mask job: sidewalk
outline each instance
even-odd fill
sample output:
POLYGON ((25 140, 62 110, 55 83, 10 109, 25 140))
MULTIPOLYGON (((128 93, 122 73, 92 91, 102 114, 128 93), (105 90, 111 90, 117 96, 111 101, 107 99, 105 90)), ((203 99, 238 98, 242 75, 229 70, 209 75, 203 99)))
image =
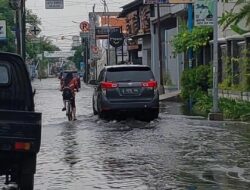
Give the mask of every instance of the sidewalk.
POLYGON ((172 91, 165 90, 165 93, 160 95, 160 98, 159 96, 160 101, 165 100, 169 100, 178 98, 179 95, 181 91, 179 90, 170 90, 172 91))

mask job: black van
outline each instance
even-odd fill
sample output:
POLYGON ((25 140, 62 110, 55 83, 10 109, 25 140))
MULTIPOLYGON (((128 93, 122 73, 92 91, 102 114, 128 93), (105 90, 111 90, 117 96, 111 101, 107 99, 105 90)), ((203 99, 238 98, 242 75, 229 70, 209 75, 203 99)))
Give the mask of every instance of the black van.
POLYGON ((5 175, 5 184, 16 184, 19 190, 33 190, 34 180, 34 175, 36 171, 36 162, 37 154, 40 150, 41 138, 41 113, 35 112, 32 88, 27 69, 24 62, 21 57, 15 54, 5 53, 0 53, 0 176, 5 175))

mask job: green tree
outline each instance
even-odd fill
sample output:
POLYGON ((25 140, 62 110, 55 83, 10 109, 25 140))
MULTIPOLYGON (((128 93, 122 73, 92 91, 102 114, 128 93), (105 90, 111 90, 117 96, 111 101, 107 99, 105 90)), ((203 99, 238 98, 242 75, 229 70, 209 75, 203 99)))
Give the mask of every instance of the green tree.
POLYGON ((181 27, 181 31, 176 35, 174 37, 172 41, 172 44, 174 48, 174 52, 176 53, 180 53, 185 52, 190 48, 195 52, 196 52, 202 47, 206 46, 211 38, 212 36, 212 29, 213 28, 204 26, 198 27, 194 27, 191 32, 186 25, 182 25, 181 27))
POLYGON ((15 41, 15 31, 14 33, 15 25, 14 21, 15 15, 15 11, 10 8, 9 4, 9 0, 0 0, 0 20, 6 20, 6 29, 7 39, 7 43, 0 43, 0 51, 13 52, 17 51, 16 50, 15 41))
POLYGON ((69 61, 70 59, 73 63, 74 61, 75 66, 79 71, 80 69, 80 62, 84 61, 83 60, 82 52, 84 51, 83 48, 84 50, 83 46, 79 46, 71 49, 74 50, 75 50, 74 56, 69 58, 69 61))
MULTIPOLYGON (((223 16, 219 19, 219 23, 222 27, 223 25, 223 30, 224 30, 229 27, 234 31, 239 34, 243 34, 250 31, 250 1, 241 0, 237 0, 234 7, 231 10, 223 12, 222 15, 223 16), (246 29, 244 29, 241 27, 240 27, 239 23, 242 23, 240 22, 245 22, 246 29), (236 7, 240 7, 238 6, 242 7, 237 11, 236 12, 236 7)), ((227 2, 229 0, 225 1, 227 2)))

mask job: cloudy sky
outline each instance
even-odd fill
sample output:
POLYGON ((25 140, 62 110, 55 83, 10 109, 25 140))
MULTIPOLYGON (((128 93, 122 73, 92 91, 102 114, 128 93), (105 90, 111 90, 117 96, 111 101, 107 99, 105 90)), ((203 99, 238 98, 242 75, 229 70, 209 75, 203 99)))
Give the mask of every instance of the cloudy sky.
MULTIPOLYGON (((57 46, 64 50, 69 50, 72 42, 72 36, 79 35, 80 30, 79 26, 80 22, 84 21, 88 21, 88 13, 92 11, 94 3, 95 5, 95 11, 100 12, 104 11, 104 6, 102 0, 89 0, 91 1, 83 0, 64 0, 64 9, 45 9, 45 0, 26 0, 26 8, 31 9, 33 13, 34 13, 41 19, 42 25, 38 27, 40 27, 41 31, 40 35, 48 36, 57 46)), ((120 7, 134 0, 106 0, 108 7, 109 11, 119 11, 123 10, 120 7)))

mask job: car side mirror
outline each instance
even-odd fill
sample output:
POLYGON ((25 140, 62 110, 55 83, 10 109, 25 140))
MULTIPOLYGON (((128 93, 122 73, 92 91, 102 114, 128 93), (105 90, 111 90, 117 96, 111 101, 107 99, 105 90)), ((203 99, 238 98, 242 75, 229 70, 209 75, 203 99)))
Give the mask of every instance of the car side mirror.
POLYGON ((89 83, 91 85, 97 85, 98 84, 97 80, 90 80, 89 83))

